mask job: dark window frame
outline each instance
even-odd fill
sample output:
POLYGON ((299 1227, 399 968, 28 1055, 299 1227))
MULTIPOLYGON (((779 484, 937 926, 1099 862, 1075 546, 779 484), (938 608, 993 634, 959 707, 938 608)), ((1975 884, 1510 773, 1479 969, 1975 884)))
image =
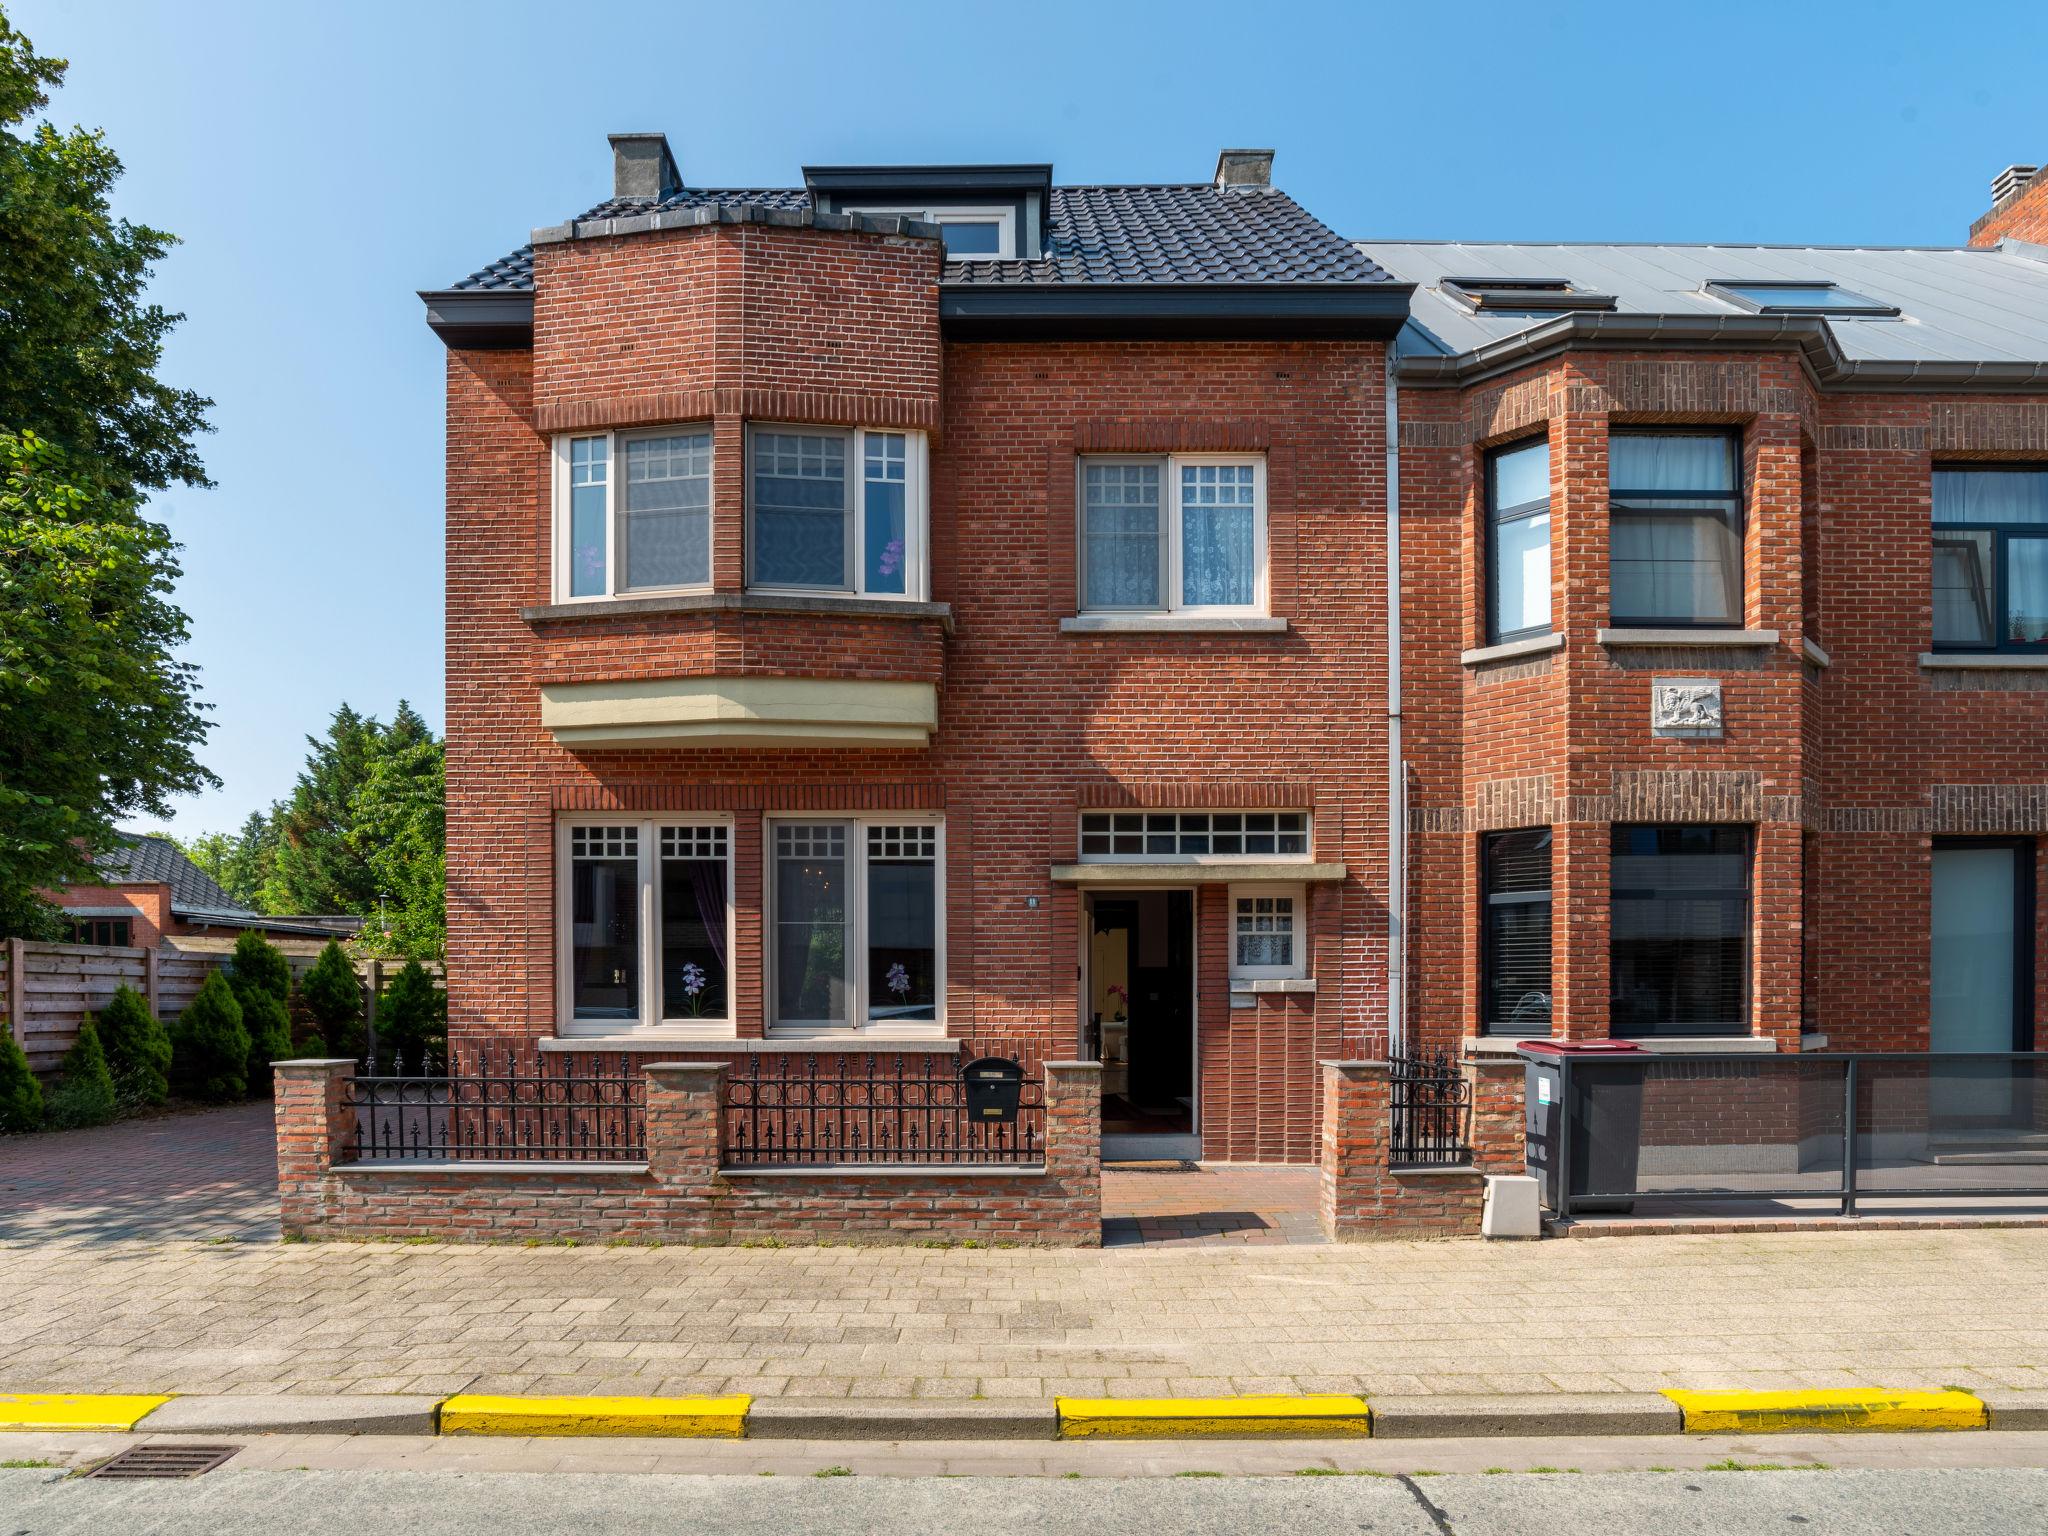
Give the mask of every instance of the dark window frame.
MULTIPOLYGON (((1548 446, 1547 433, 1500 445, 1485 452, 1483 470, 1486 530, 1483 582, 1486 639, 1489 645, 1539 637, 1555 633, 1554 578, 1546 608, 1551 609, 1545 623, 1504 632, 1500 623, 1498 577, 1500 566, 1499 532, 1507 525, 1554 512, 1553 478, 1546 465, 1546 494, 1540 499, 1501 508, 1497 503, 1498 465, 1505 456, 1541 445, 1548 446)), ((1553 514, 1550 541, 1553 563, 1556 522, 1553 514)))
MULTIPOLYGON (((1755 882, 1757 839, 1755 827, 1741 823, 1633 822, 1610 825, 1609 882, 1609 1034, 1615 1038, 1746 1038, 1753 1033, 1752 993, 1755 961, 1755 882), (1617 886, 1613 862, 1624 853, 1618 846, 1624 835, 1645 828, 1660 831, 1706 830, 1739 833, 1742 840, 1743 878, 1739 899, 1728 892, 1717 893, 1720 900, 1740 900, 1741 963, 1737 991, 1739 1005, 1736 1019, 1707 1022, 1661 1021, 1646 1026, 1621 1023, 1618 993, 1620 967, 1616 964, 1613 916, 1616 905, 1627 895, 1658 897, 1668 894, 1666 889, 1617 886)), ((1669 890, 1696 898, 1716 894, 1704 889, 1679 886, 1669 890)))
POLYGON ((2036 996, 2039 984, 2035 938, 2039 897, 2040 867, 2037 839, 2024 836, 1937 836, 1931 840, 1931 849, 2003 849, 2013 851, 2016 866, 2015 877, 2014 1007, 2012 1051, 2034 1051, 2037 1027, 2036 996))
POLYGON ((1549 951, 1551 1009, 1538 1027, 1494 1019, 1495 968, 1500 955, 1493 914, 1498 908, 1541 904, 1554 921, 1554 829, 1548 827, 1495 830, 1481 836, 1479 875, 1481 916, 1478 1031, 1481 1036, 1500 1038, 1549 1038, 1554 1028, 1555 945, 1553 936, 1549 951), (1495 886, 1496 852, 1511 838, 1527 838, 1535 834, 1550 840, 1544 850, 1549 858, 1548 878, 1542 891, 1496 891, 1495 886))
POLYGON ((1713 297, 1754 314, 1800 316, 1886 318, 1899 316, 1901 311, 1898 307, 1845 288, 1829 279, 1750 279, 1729 278, 1709 280, 1703 290, 1713 297), (1778 291, 1805 290, 1823 288, 1841 296, 1844 302, 1819 305, 1808 303, 1774 304, 1739 290, 1778 291))
MULTIPOLYGON (((2007 638, 2011 620, 2009 542, 2012 537, 2048 541, 2048 523, 1936 522, 1931 519, 1932 481, 1930 476, 1930 553, 1941 544, 1941 534, 1988 533, 1992 536, 1992 568, 1989 594, 1992 640, 1990 644, 1937 640, 1933 634, 1930 608, 1929 649, 1941 654, 2015 654, 2048 656, 2048 640, 2028 641, 2007 638)), ((2033 462, 1982 461, 1966 463, 1934 463, 1931 475, 1991 472, 2048 474, 2048 464, 2033 462)), ((1933 568, 1930 558, 1930 604, 1932 597, 1933 568)))
POLYGON ((1616 296, 1580 288, 1566 278, 1467 277, 1440 277, 1438 286, 1445 294, 1476 311, 1518 313, 1543 312, 1610 311, 1616 308, 1616 296))
POLYGON ((1609 535, 1609 623, 1616 628, 1647 628, 1715 630, 1744 627, 1747 599, 1746 520, 1747 483, 1744 444, 1740 429, 1628 426, 1611 429, 1610 439, 1625 437, 1690 437, 1719 439, 1727 445, 1734 482, 1732 490, 1707 492, 1617 486, 1610 477, 1608 493, 1609 535), (1618 515, 1639 515, 1644 518, 1667 517, 1682 509, 1666 505, 1630 509, 1629 501, 1696 504, 1702 512, 1716 516, 1732 531, 1735 559, 1733 575, 1734 611, 1724 620, 1623 613, 1615 607, 1612 573, 1613 529, 1618 515))
POLYGON ((71 918, 71 942, 96 947, 133 947, 133 918, 127 917, 90 916, 71 918))

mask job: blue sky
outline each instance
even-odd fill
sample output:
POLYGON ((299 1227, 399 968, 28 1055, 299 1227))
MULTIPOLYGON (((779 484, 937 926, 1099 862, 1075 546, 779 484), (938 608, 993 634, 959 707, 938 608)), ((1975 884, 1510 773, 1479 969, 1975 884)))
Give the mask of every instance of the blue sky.
POLYGON ((343 699, 386 718, 402 696, 441 725, 441 354, 413 293, 458 277, 608 193, 610 130, 666 130, 688 180, 704 185, 795 185, 803 162, 1050 160, 1061 182, 1205 180, 1222 145, 1275 146, 1277 182, 1338 231, 1352 237, 1696 240, 1903 244, 1960 242, 2004 164, 2048 160, 2048 8, 2037 4, 1489 5, 1029 4, 584 4, 10 0, 6 9, 41 50, 73 61, 53 116, 104 128, 128 167, 118 209, 183 237, 155 285, 160 302, 185 314, 165 371, 217 400, 204 453, 217 489, 164 495, 158 507, 185 545, 182 594, 216 727, 204 756, 225 784, 178 806, 180 834, 230 827, 289 788, 313 732, 343 699))

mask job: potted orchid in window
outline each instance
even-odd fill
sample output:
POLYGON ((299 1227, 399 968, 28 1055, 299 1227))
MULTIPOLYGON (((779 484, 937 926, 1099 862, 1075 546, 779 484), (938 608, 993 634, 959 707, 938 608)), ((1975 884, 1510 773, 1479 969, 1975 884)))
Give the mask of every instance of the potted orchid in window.
POLYGON ((708 977, 705 969, 693 962, 686 962, 682 968, 681 975, 682 988, 692 1017, 704 1017, 704 994, 708 985, 708 977))
POLYGON ((1126 1021, 1129 1003, 1129 994, 1126 986, 1120 983, 1111 983, 1106 990, 1108 995, 1113 1001, 1115 1008, 1114 1022, 1126 1021))
POLYGON ((906 1002, 911 988, 911 980, 904 964, 899 961, 891 964, 885 975, 885 984, 895 996, 899 1007, 906 1002))

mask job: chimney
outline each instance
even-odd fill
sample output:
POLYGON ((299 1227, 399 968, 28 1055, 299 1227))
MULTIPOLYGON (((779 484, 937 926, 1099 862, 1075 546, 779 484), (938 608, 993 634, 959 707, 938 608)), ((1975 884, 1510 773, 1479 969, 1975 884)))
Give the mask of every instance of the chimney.
POLYGON ((1224 149, 1219 154, 1214 180, 1217 189, 1234 190, 1252 190, 1270 187, 1274 151, 1270 149, 1224 149))
POLYGON ((659 200, 681 189, 682 180, 665 135, 665 133, 620 133, 608 135, 614 157, 614 197, 621 199, 659 200))
POLYGON ((1993 201, 1994 207, 2017 195, 2027 188, 2037 173, 2039 167, 2015 164, 2007 167, 1999 173, 1992 183, 1993 201))

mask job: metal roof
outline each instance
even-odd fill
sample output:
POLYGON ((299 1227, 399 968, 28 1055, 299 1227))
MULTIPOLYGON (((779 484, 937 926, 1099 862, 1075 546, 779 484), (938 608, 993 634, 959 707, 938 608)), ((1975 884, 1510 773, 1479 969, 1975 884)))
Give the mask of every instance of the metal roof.
POLYGON ((1539 335, 1605 339, 1611 344, 1668 339, 1759 341, 1772 333, 1807 346, 1818 370, 1832 356, 1840 375, 1896 383, 1973 379, 2048 388, 2048 248, 2009 241, 1987 249, 1713 245, 1396 242, 1365 240, 1357 248, 1396 277, 1417 285, 1397 349, 1426 370, 1430 357, 1469 360, 1506 355, 1539 335), (1831 283, 1898 307, 1897 317, 1765 317, 1704 291, 1716 281, 1768 280, 1831 283), (1560 278, 1615 299, 1613 311, 1573 314, 1476 311, 1440 287, 1445 277, 1560 278), (1660 334, 1646 319, 1669 320, 1660 334))
MULTIPOLYGON (((1383 284, 1395 281, 1356 247, 1338 236, 1284 193, 1270 189, 1228 189, 1199 185, 1065 187, 1051 188, 1042 257, 1026 260, 948 261, 941 282, 951 288, 1132 284, 1156 285, 1383 284)), ((815 212, 811 196, 805 189, 683 189, 661 199, 608 199, 567 226, 577 234, 606 234, 583 226, 686 209, 750 209, 786 214, 815 212)), ((524 293, 533 291, 532 246, 528 244, 452 285, 448 292, 524 293)))

